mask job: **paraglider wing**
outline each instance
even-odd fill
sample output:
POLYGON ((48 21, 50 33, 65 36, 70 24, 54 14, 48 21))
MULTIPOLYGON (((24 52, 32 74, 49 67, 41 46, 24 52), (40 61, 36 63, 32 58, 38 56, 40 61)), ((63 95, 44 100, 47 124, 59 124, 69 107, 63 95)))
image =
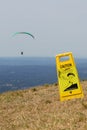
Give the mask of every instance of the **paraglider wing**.
POLYGON ((35 38, 31 33, 27 32, 16 32, 13 36, 17 35, 18 34, 25 34, 29 35, 34 39, 35 38))

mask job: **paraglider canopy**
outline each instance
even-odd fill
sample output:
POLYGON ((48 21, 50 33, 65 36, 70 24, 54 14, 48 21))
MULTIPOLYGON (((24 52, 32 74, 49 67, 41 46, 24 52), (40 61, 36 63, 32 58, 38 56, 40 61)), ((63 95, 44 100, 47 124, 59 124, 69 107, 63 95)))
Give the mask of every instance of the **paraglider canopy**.
POLYGON ((31 36, 33 39, 35 38, 31 33, 27 32, 17 32, 12 35, 14 36, 18 34, 23 34, 31 36))

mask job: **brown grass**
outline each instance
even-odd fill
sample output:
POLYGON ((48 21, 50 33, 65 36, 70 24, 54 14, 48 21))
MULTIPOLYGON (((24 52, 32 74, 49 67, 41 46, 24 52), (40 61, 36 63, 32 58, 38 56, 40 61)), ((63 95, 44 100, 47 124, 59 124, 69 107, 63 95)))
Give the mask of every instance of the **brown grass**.
POLYGON ((0 130, 87 130, 87 81, 83 81, 81 82, 84 93, 84 98, 82 99, 75 99, 62 102, 60 102, 59 98, 59 94, 58 87, 56 84, 52 85, 48 85, 37 87, 32 88, 24 90, 17 91, 0 94, 0 130))

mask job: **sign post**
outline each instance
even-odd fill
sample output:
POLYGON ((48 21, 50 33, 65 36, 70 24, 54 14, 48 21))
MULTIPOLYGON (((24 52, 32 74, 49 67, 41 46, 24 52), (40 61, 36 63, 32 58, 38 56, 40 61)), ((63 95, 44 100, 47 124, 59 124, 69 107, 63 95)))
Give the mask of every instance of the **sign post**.
POLYGON ((79 98, 83 97, 83 93, 80 83, 77 70, 76 67, 72 53, 73 52, 69 52, 65 53, 56 55, 56 63, 57 73, 59 85, 60 97, 60 99, 61 101, 75 98, 79 98))

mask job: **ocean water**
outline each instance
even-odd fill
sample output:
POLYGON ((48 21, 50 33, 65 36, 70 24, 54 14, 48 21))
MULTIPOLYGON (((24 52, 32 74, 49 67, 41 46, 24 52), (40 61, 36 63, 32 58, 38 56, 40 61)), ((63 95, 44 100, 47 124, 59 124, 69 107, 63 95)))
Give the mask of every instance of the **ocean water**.
MULTIPOLYGON (((0 93, 8 91, 11 91, 20 89, 24 89, 35 86, 47 84, 52 84, 58 82, 57 79, 56 68, 55 57, 53 58, 39 58, 21 57, 15 58, 17 57, 12 57, 14 58, 0 58, 0 93)), ((85 59, 75 59, 76 65, 78 72, 80 80, 86 80, 87 78, 87 60, 85 59)))

